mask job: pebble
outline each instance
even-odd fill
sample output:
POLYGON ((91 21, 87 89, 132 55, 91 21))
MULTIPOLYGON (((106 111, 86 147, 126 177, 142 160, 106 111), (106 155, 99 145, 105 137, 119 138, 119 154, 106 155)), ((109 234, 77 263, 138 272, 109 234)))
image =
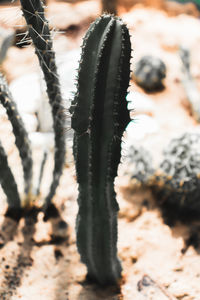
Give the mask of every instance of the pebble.
POLYGON ((22 112, 21 116, 24 123, 25 127, 28 132, 34 132, 36 131, 38 126, 38 122, 37 118, 35 114, 23 113, 22 112))
POLYGON ((41 99, 41 79, 42 81, 40 74, 36 73, 32 73, 21 76, 13 81, 11 83, 9 87, 14 100, 16 102, 18 109, 20 113, 26 113, 33 114, 37 112, 38 111, 41 99))
POLYGON ((30 140, 33 148, 40 149, 47 149, 52 151, 54 147, 54 133, 51 133, 31 132, 29 135, 30 140))

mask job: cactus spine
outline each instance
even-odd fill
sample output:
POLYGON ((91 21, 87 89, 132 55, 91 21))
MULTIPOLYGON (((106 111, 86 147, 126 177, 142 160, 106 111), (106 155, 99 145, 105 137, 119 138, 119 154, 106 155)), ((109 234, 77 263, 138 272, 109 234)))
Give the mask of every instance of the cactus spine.
POLYGON ((27 194, 31 192, 32 174, 32 167, 33 163, 32 158, 32 153, 30 145, 30 141, 29 141, 27 132, 25 128, 22 120, 19 114, 15 103, 12 98, 12 96, 9 91, 7 84, 3 76, 0 73, 0 102, 5 108, 7 112, 8 117, 12 125, 14 136, 15 134, 15 143, 19 151, 22 163, 24 175, 25 188, 24 188, 26 196, 27 194))
POLYGON ((125 99, 130 77, 130 62, 131 50, 130 39, 127 27, 122 22, 119 18, 108 15, 103 15, 94 22, 90 27, 84 39, 77 84, 77 92, 71 106, 72 120, 72 127, 75 131, 74 140, 74 154, 76 165, 77 180, 79 185, 79 193, 78 200, 79 208, 76 227, 77 231, 77 245, 83 262, 87 265, 88 273, 88 277, 102 284, 116 284, 121 275, 121 265, 117 256, 117 220, 118 206, 114 189, 114 180, 116 176, 121 154, 121 138, 126 126, 130 120, 127 104, 125 99))
POLYGON ((52 48, 52 43, 51 34, 49 29, 48 22, 45 18, 44 13, 44 8, 42 2, 39 0, 21 0, 22 10, 28 26, 29 33, 33 41, 36 50, 35 51, 38 57, 40 65, 42 69, 47 86, 47 92, 49 99, 50 104, 52 108, 53 124, 55 135, 55 152, 54 157, 55 163, 53 175, 53 180, 51 185, 50 190, 46 198, 45 203, 46 209, 50 206, 52 197, 54 196, 56 189, 58 185, 65 159, 65 137, 63 132, 64 124, 64 119, 62 116, 63 107, 62 104, 62 100, 58 76, 57 73, 57 68, 55 62, 55 54, 52 48))

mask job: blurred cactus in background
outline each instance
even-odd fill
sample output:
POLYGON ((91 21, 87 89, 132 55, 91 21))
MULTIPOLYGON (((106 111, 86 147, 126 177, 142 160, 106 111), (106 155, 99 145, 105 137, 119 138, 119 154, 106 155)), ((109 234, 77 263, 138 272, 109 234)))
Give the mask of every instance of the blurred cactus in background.
POLYGON ((153 190, 159 202, 171 206, 173 210, 182 214, 192 214, 199 215, 200 211, 200 201, 199 197, 200 191, 200 155, 199 151, 200 147, 200 134, 196 133, 185 133, 177 138, 173 138, 164 152, 164 158, 161 163, 159 172, 155 174, 155 178, 152 183, 153 190))
POLYGON ((163 61, 157 57, 148 55, 147 56, 143 56, 136 64, 136 65, 135 69, 133 73, 135 81, 139 85, 147 91, 155 91, 164 88, 163 81, 163 80, 166 76, 166 67, 163 61))
POLYGON ((198 123, 199 121, 200 123, 200 92, 198 89, 197 83, 193 77, 191 73, 190 66, 191 68, 190 55, 190 50, 183 47, 180 47, 179 52, 182 63, 182 70, 183 74, 182 79, 182 83, 185 90, 190 109, 192 114, 198 123))

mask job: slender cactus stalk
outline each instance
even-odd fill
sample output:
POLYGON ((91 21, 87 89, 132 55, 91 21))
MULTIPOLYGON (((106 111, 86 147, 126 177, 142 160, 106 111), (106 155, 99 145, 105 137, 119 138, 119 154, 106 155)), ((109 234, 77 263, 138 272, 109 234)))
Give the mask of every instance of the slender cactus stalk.
POLYGON ((11 170, 10 169, 9 164, 8 166, 7 156, 1 143, 0 141, 0 179, 1 185, 7 197, 8 205, 8 209, 12 210, 14 209, 19 210, 20 208, 20 197, 18 191, 16 182, 11 170))
POLYGON ((131 49, 129 33, 127 28, 119 18, 108 15, 103 15, 94 22, 90 27, 84 39, 77 84, 77 92, 71 106, 72 118, 72 127, 75 131, 74 140, 74 155, 76 164, 77 180, 79 184, 79 194, 78 199, 79 209, 76 226, 77 232, 77 244, 82 260, 87 266, 89 278, 95 280, 102 285, 107 284, 116 284, 121 276, 121 265, 117 256, 117 220, 118 206, 114 186, 114 180, 117 175, 117 171, 121 155, 121 138, 126 126, 130 120, 129 112, 127 108, 126 96, 130 78, 130 63, 131 49))
POLYGON ((62 115, 63 109, 62 100, 59 81, 57 73, 57 68, 55 62, 55 54, 52 48, 52 43, 51 34, 49 28, 48 22, 45 18, 44 13, 44 8, 41 0, 20 0, 22 6, 22 10, 28 26, 29 33, 33 41, 35 47, 35 51, 38 57, 40 65, 42 69, 47 86, 47 92, 49 99, 50 104, 52 108, 53 124, 55 135, 55 152, 54 156, 55 164, 53 174, 53 180, 51 185, 50 190, 45 200, 45 205, 46 209, 51 205, 51 201, 54 195, 59 182, 63 167, 65 159, 65 137, 63 127, 64 129, 64 119, 62 115))
POLYGON ((12 96, 9 91, 7 84, 3 76, 0 73, 0 102, 4 107, 6 110, 9 119, 12 125, 14 136, 15 134, 15 143, 19 151, 19 152, 21 159, 23 168, 24 176, 25 188, 24 186, 25 194, 27 195, 31 192, 32 176, 32 168, 33 164, 32 157, 32 153, 29 140, 28 135, 22 120, 18 112, 17 107, 15 103, 12 98, 12 96))

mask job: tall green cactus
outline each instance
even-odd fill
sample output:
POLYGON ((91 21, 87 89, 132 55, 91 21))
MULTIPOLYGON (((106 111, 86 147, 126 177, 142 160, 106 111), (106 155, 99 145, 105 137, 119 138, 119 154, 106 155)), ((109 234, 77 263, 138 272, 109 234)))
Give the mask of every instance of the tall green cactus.
POLYGON ((55 193, 56 189, 58 185, 65 159, 65 146, 64 123, 64 119, 62 115, 63 109, 62 98, 61 94, 59 81, 57 73, 57 68, 55 62, 55 54, 52 48, 52 43, 51 34, 49 28, 48 22, 45 18, 44 13, 44 8, 41 0, 20 0, 22 6, 22 10, 28 26, 29 33, 33 41, 35 48, 36 55, 38 56, 39 62, 42 69, 47 86, 47 91, 49 99, 50 104, 52 108, 53 121, 53 125, 55 134, 55 150, 54 159, 55 163, 53 175, 53 180, 48 194, 45 201, 46 209, 51 205, 51 200, 55 193))
POLYGON ((7 83, 1 73, 0 76, 0 102, 5 108, 9 119, 12 125, 14 136, 15 134, 15 143, 19 151, 22 163, 24 175, 25 188, 24 188, 26 196, 27 195, 31 192, 32 176, 32 168, 33 164, 32 157, 32 153, 30 145, 30 143, 27 132, 25 128, 22 120, 18 112, 17 107, 8 88, 7 83))
POLYGON ((79 186, 79 194, 78 199, 79 209, 77 219, 77 245, 83 262, 87 265, 88 273, 88 277, 102 284, 116 284, 121 276, 121 265, 117 256, 117 218, 118 206, 114 189, 114 180, 116 176, 121 154, 121 141, 122 135, 130 119, 125 98, 129 84, 130 74, 130 65, 131 47, 129 33, 127 28, 119 18, 108 15, 103 15, 94 22, 90 27, 84 39, 77 84, 77 91, 71 107, 72 119, 72 127, 75 131, 74 138, 74 154, 76 165, 77 179, 79 186))

